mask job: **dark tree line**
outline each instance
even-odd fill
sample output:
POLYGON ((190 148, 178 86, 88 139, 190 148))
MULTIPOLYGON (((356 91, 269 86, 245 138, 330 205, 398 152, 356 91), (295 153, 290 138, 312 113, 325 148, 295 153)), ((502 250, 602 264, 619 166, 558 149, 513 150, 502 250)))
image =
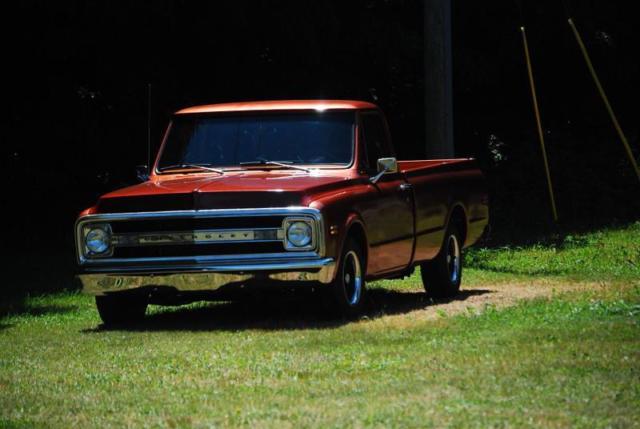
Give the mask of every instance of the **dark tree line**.
MULTIPOLYGON (((327 97, 375 100, 388 114, 400 158, 423 157, 423 92, 424 84, 422 3, 416 0, 320 1, 222 1, 208 2, 159 0, 154 2, 90 1, 47 2, 26 0, 9 5, 2 17, 4 114, 0 163, 11 228, 8 246, 18 263, 11 265, 24 270, 36 256, 66 272, 73 266, 72 225, 77 211, 93 203, 100 193, 134 182, 133 166, 146 162, 147 83, 152 83, 152 141, 156 147, 171 112, 186 105, 238 100, 327 97)), ((529 229, 544 231, 549 226, 549 208, 519 32, 520 25, 527 25, 561 222, 571 227, 634 219, 640 214, 640 189, 604 109, 566 23, 566 10, 574 16, 637 157, 640 148, 636 110, 640 75, 637 32, 629 3, 600 0, 567 2, 549 1, 503 1, 483 2, 454 0, 454 124, 457 156, 477 156, 488 176, 491 188, 495 237, 511 238, 529 229)), ((42 266, 42 277, 51 278, 49 267, 42 266)))

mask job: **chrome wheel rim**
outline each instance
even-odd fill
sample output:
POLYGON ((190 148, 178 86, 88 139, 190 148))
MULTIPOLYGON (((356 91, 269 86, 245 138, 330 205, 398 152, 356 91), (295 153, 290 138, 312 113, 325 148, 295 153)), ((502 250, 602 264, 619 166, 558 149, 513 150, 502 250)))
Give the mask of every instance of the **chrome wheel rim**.
POLYGON ((343 263, 342 276, 346 298, 349 305, 353 306, 359 303, 362 291, 362 272, 359 259, 355 251, 352 250, 347 252, 343 263))
POLYGON ((461 256, 460 247, 456 235, 452 235, 448 237, 447 250, 447 255, 446 259, 449 276, 451 282, 455 283, 459 280, 460 274, 461 260, 461 256))

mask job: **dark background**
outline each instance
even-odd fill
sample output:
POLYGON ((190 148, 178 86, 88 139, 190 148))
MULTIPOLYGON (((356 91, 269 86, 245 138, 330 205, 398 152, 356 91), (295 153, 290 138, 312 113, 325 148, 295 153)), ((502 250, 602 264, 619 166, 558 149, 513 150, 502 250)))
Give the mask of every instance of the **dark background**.
MULTIPOLYGON (((52 2, 23 0, 6 7, 2 15, 2 102, 1 165, 6 228, 2 254, 11 274, 8 288, 38 292, 70 287, 74 268, 73 223, 78 212, 94 203, 99 194, 134 182, 134 165, 146 163, 147 117, 147 83, 152 83, 152 141, 155 150, 170 114, 179 108, 194 104, 244 100, 304 98, 349 98, 375 101, 387 112, 399 158, 424 158, 423 91, 424 86, 422 2, 417 0, 321 1, 87 1, 52 2)), ((636 18, 630 2, 601 0, 581 1, 453 1, 454 123, 457 156, 473 156, 479 160, 489 180, 492 204, 492 232, 485 241, 486 246, 535 240, 545 235, 632 221, 640 216, 640 187, 593 84, 566 20, 568 13, 574 17, 620 121, 638 158, 639 45, 636 18), (561 223, 553 226, 535 126, 519 28, 524 23, 527 28, 561 223)))

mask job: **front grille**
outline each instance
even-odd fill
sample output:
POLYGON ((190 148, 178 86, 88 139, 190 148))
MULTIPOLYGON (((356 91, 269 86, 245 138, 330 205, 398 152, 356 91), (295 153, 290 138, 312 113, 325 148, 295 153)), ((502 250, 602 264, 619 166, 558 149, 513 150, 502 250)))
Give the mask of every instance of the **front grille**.
POLYGON ((113 222, 111 226, 116 243, 112 256, 114 258, 143 258, 166 257, 211 256, 281 253, 286 251, 283 244, 282 236, 278 237, 278 232, 282 227, 285 215, 275 216, 248 216, 196 218, 137 219, 113 222), (253 238, 242 241, 240 234, 226 242, 215 238, 225 231, 253 231, 253 238), (201 238, 205 232, 210 241, 196 241, 195 236, 197 232, 201 238), (149 241, 148 237, 158 237, 156 241, 149 241), (139 239, 144 237, 148 238, 143 244, 139 239))
POLYGON ((219 229, 269 228, 280 228, 285 216, 253 216, 249 217, 227 217, 205 218, 189 218, 130 220, 111 223, 111 227, 114 234, 127 233, 159 232, 178 231, 189 231, 219 229))
POLYGON ((282 241, 273 241, 275 242, 208 244, 176 245, 146 246, 138 247, 124 247, 114 249, 113 258, 135 258, 158 257, 177 257, 214 255, 218 256, 227 255, 239 255, 267 253, 281 253, 285 251, 282 241))
POLYGON ((230 261, 236 255, 245 260, 264 255, 279 254, 281 258, 290 255, 294 258, 313 251, 322 252, 322 234, 317 212, 310 209, 291 210, 291 208, 273 209, 190 211, 172 213, 119 215, 111 213, 92 215, 80 220, 77 225, 76 235, 80 264, 112 265, 125 263, 128 259, 148 258, 153 259, 157 258, 160 264, 175 258, 204 257, 211 256, 206 260, 230 261), (311 224, 314 238, 308 247, 300 248, 292 248, 286 240, 286 228, 291 220, 305 220, 311 224), (111 247, 109 255, 90 255, 84 242, 86 231, 96 227, 111 231, 111 247))

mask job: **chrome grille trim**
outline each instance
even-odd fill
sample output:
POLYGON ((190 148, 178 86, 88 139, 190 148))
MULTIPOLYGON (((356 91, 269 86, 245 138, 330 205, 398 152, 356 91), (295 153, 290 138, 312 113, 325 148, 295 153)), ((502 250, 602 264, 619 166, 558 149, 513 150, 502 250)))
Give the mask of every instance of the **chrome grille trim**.
POLYGON ((112 237, 112 245, 115 247, 132 247, 162 245, 201 244, 232 243, 255 242, 281 242, 284 237, 284 231, 280 228, 248 228, 244 229, 224 229, 206 230, 157 232, 127 233, 114 234, 112 237))

